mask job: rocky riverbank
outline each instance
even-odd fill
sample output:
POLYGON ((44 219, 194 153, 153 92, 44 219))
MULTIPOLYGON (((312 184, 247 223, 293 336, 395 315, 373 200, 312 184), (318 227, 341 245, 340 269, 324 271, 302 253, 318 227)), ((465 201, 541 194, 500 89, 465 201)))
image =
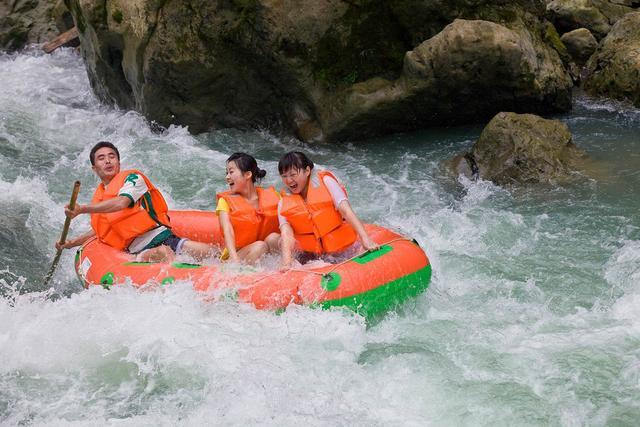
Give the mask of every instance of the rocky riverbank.
POLYGON ((63 0, 2 0, 0 4, 0 50, 12 52, 22 49, 29 44, 42 43, 56 36, 59 32, 63 32, 73 27, 73 19, 63 0))
MULTIPOLYGON (((638 101, 640 63, 626 61, 618 46, 624 45, 631 54, 638 40, 636 11, 640 3, 634 0, 498 1, 329 0, 321 2, 309 0, 160 1, 154 0, 66 0, 66 4, 80 35, 82 52, 92 86, 101 99, 127 109, 135 109, 162 126, 173 124, 187 125, 193 133, 220 127, 263 128, 295 136, 305 141, 345 141, 439 125, 487 121, 500 111, 543 114, 563 112, 571 108, 571 89, 582 82, 591 93, 638 101)), ((26 16, 25 1, 14 1, 10 16, 26 16)), ((45 9, 35 1, 31 10, 45 9)), ((4 48, 18 46, 5 41, 4 48)))

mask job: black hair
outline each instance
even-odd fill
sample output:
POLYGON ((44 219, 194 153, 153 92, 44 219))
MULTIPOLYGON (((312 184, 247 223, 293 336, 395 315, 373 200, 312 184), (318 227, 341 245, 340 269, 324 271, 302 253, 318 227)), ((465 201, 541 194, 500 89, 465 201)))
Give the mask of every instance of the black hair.
POLYGON ((292 151, 285 154, 280 158, 278 165, 278 170, 280 175, 294 168, 299 170, 304 169, 308 167, 313 170, 314 164, 304 153, 296 151, 292 151))
POLYGON ((96 165, 95 164, 95 153, 101 148, 106 148, 104 147, 110 148, 114 150, 119 161, 120 157, 118 149, 110 142, 105 141, 101 141, 94 145, 90 152, 90 161, 92 166, 96 165))
POLYGON ((248 154, 240 152, 235 152, 227 159, 227 163, 233 161, 241 172, 252 172, 252 182, 256 183, 256 180, 260 180, 266 176, 266 171, 262 169, 258 168, 256 159, 252 156, 248 154))

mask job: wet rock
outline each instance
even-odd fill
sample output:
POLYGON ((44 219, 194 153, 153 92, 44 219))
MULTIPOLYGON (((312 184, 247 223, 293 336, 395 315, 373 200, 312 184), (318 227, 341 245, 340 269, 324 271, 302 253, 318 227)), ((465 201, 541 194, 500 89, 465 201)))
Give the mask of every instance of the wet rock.
POLYGON ((73 24, 71 16, 62 0, 53 1, 49 0, 13 0, 0 2, 0 50, 15 51, 23 48, 28 44, 44 42, 71 28, 73 24), (65 23, 65 11, 67 15, 65 23))
POLYGON ((400 130, 415 127, 415 124, 441 124, 482 120, 493 116, 497 110, 528 111, 563 111, 570 108, 570 92, 572 83, 556 52, 549 48, 524 29, 512 30, 504 26, 486 21, 456 20, 441 32, 406 54, 402 76, 394 81, 374 79, 353 86, 339 103, 333 104, 329 114, 323 118, 327 133, 338 140, 355 134, 366 135, 391 118, 400 130))
POLYGON ((597 48, 598 42, 588 29, 584 28, 571 31, 562 35, 561 39, 574 61, 580 66, 584 65, 597 48))
POLYGON ((63 33, 73 28, 75 24, 74 23, 72 15, 68 9, 64 0, 55 0, 53 10, 52 8, 51 16, 59 33, 63 33))
POLYGON ((632 7, 605 0, 555 0, 547 3, 547 9, 552 21, 558 30, 562 33, 568 32, 576 29, 583 28, 590 30, 595 37, 599 40, 606 36, 612 25, 620 19, 626 14, 635 11, 632 7))
POLYGON ((83 54, 92 86, 99 96, 124 108, 138 110, 160 125, 187 124, 193 133, 217 127, 256 127, 291 133, 307 141, 328 141, 356 139, 439 124, 483 120, 502 110, 529 111, 539 113, 569 110, 571 81, 557 52, 549 46, 546 37, 548 26, 541 3, 524 0, 509 2, 418 2, 407 0, 347 2, 340 0, 288 0, 208 1, 166 2, 151 0, 69 0, 81 40, 83 54), (450 22, 461 15, 471 19, 450 22), (420 69, 433 67, 428 73, 420 69))
POLYGON ((640 12, 629 14, 615 24, 612 30, 602 42, 587 64, 587 77, 584 83, 585 90, 592 94, 630 101, 636 106, 640 106, 640 12))
POLYGON ((629 7, 635 8, 639 8, 640 6, 640 0, 609 0, 611 4, 612 3, 629 7))
POLYGON ((501 112, 494 117, 484 129, 471 151, 454 159, 454 168, 458 174, 463 174, 471 178, 479 178, 501 184, 547 182, 567 176, 586 155, 572 143, 572 137, 565 123, 555 120, 547 120, 535 115, 501 112))

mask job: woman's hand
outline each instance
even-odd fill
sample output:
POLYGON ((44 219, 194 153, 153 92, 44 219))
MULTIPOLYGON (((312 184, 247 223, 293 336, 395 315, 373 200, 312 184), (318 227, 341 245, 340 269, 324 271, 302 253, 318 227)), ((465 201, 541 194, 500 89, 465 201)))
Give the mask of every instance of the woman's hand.
POLYGON ((362 244, 363 248, 368 251, 373 251, 379 249, 380 246, 367 235, 366 238, 363 239, 362 244))
POLYGON ((356 233, 364 249, 368 251, 372 251, 378 249, 379 245, 374 241, 370 238, 363 225, 361 221, 353 211, 348 201, 349 200, 344 199, 339 205, 338 210, 342 215, 346 222, 352 226, 356 233))
POLYGON ((291 259, 287 260, 283 259, 282 260, 279 267, 279 271, 281 272, 285 272, 291 269, 292 267, 292 263, 291 259))

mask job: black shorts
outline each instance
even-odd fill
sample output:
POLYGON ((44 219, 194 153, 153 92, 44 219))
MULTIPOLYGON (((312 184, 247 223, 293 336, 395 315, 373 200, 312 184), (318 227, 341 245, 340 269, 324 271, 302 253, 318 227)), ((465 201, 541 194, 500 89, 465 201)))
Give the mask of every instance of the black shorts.
POLYGON ((183 245, 187 240, 187 239, 177 237, 173 234, 169 234, 166 238, 152 242, 143 249, 145 250, 157 247, 161 245, 169 246, 177 255, 179 253, 183 245))

